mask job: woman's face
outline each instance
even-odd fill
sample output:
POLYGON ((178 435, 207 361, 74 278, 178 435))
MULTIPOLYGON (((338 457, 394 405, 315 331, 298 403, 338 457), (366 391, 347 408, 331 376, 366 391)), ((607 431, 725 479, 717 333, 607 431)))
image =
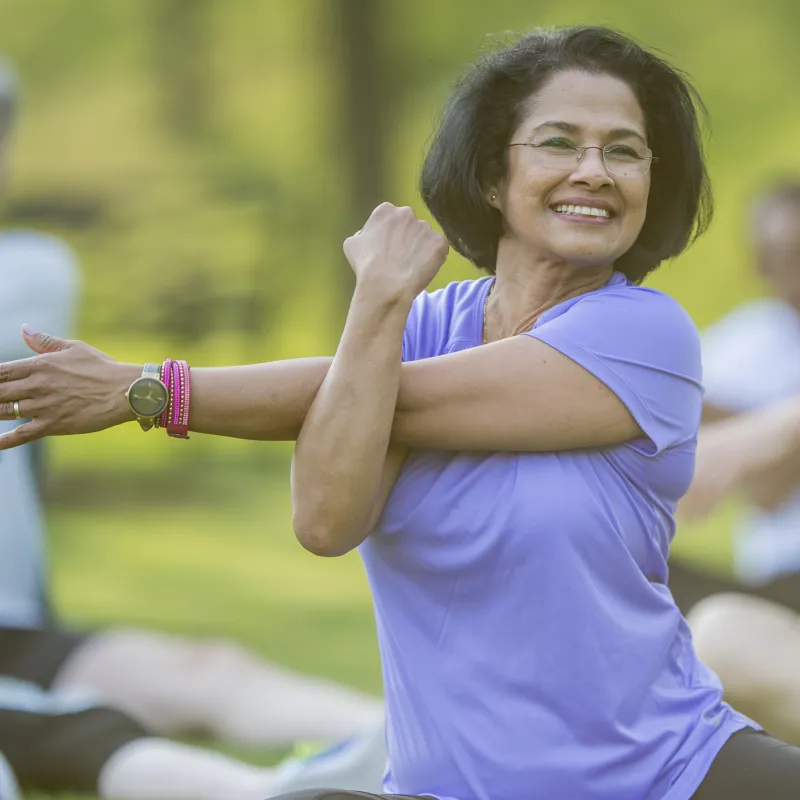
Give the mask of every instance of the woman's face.
POLYGON ((644 224, 651 174, 635 174, 646 164, 635 157, 648 153, 644 114, 629 84, 611 75, 571 70, 556 74, 531 99, 527 115, 512 135, 510 142, 545 145, 541 147, 515 146, 508 148, 508 171, 494 202, 505 218, 505 237, 517 241, 525 250, 545 258, 589 266, 610 264, 632 247, 644 224), (613 173, 606 168, 600 148, 585 150, 579 162, 571 145, 606 148, 613 173))

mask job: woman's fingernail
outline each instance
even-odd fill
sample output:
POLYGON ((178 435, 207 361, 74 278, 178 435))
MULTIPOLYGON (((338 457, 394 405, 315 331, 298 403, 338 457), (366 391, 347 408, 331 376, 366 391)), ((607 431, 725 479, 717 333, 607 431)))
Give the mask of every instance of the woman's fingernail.
POLYGON ((25 334, 30 335, 35 335, 37 332, 27 323, 23 323, 22 325, 22 329, 25 334))

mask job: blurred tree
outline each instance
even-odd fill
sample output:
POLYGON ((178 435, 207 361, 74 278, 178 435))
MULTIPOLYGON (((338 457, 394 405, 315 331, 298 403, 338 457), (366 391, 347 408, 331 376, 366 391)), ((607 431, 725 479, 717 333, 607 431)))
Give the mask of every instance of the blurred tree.
MULTIPOLYGON (((335 53, 341 77, 341 98, 340 133, 345 166, 344 173, 349 179, 349 203, 342 220, 342 240, 362 227, 372 210, 389 196, 387 141, 392 107, 397 101, 398 91, 385 45, 385 25, 387 18, 388 4, 371 0, 336 0, 334 28, 338 32, 339 50, 335 53)), ((339 269, 339 298, 344 316, 352 294, 353 278, 349 271, 339 269)))
POLYGON ((210 0, 152 0, 150 7, 150 22, 152 45, 151 62, 155 77, 154 83, 161 95, 161 114, 171 131, 183 139, 199 139, 208 131, 211 117, 213 82, 210 60, 210 41, 209 20, 210 0))

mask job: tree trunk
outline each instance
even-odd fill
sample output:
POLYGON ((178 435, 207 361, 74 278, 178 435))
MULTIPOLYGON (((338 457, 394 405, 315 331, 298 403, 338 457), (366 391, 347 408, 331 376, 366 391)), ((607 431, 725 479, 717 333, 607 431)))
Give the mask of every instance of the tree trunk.
MULTIPOLYGON (((342 240, 360 228, 377 205, 389 198, 387 152, 388 122, 392 93, 389 63, 384 42, 388 0, 335 0, 335 25, 338 33, 339 51, 336 55, 341 77, 341 104, 340 131, 346 176, 349 180, 349 201, 342 217, 342 240)), ((349 270, 340 270, 338 299, 343 320, 353 291, 353 278, 349 270)))

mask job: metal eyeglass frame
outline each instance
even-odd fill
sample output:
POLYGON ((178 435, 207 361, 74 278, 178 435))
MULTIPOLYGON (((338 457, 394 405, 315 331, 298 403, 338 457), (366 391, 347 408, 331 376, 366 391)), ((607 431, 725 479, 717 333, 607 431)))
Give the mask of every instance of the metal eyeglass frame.
MULTIPOLYGON (((609 167, 606 158, 606 147, 592 146, 572 145, 577 155, 577 164, 580 164, 587 150, 592 149, 600 150, 602 163, 608 173, 622 177, 630 177, 615 171, 609 167)), ((652 164, 658 162, 658 158, 652 154, 652 151, 648 148, 650 155, 638 160, 647 162, 646 169, 640 173, 634 173, 637 178, 648 174, 652 166, 652 164)), ((512 143, 505 146, 508 148, 521 146, 537 148, 543 147, 545 143, 520 142, 522 143, 512 143)))

